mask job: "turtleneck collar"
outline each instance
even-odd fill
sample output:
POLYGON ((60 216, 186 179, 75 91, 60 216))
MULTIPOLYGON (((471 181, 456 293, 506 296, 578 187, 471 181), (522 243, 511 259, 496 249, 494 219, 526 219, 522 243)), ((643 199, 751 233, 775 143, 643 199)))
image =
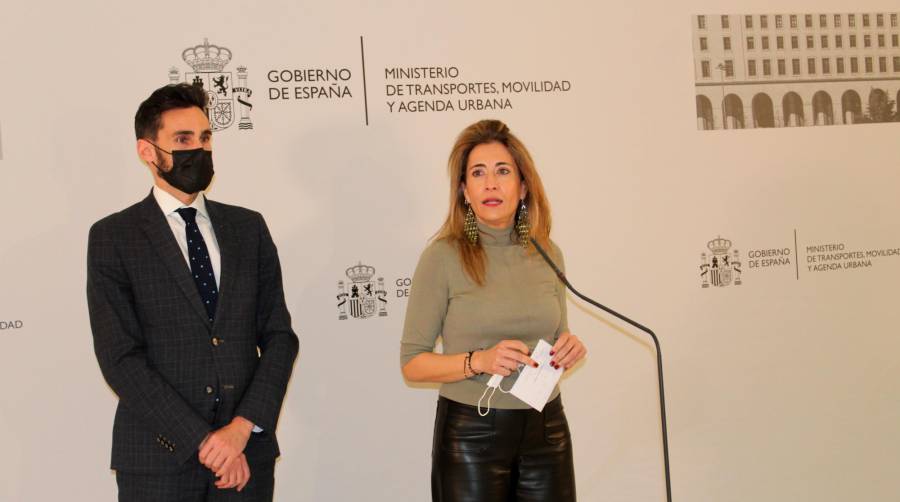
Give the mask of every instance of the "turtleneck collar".
POLYGON ((518 240, 514 230, 516 225, 512 224, 508 228, 496 229, 488 226, 478 221, 477 226, 479 232, 479 236, 484 246, 512 246, 518 244, 518 240))

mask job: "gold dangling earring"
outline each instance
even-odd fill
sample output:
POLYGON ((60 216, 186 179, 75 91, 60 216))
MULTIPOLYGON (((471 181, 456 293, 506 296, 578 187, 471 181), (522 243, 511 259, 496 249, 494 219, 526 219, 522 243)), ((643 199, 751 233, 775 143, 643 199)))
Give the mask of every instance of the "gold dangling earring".
POLYGON ((466 201, 467 208, 464 225, 464 232, 469 242, 473 245, 477 244, 478 240, 478 231, 475 214, 470 204, 466 201))
POLYGON ((517 217, 516 229, 519 241, 523 248, 527 248, 530 241, 530 225, 527 207, 523 198, 521 201, 517 217))

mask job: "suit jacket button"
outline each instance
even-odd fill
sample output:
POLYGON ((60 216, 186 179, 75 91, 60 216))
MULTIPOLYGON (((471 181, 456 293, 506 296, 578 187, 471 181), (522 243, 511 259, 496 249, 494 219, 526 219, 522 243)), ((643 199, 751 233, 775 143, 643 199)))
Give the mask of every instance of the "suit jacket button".
POLYGON ((211 341, 213 346, 217 346, 220 344, 220 340, 216 337, 213 337, 211 341))
POLYGON ((206 386, 205 389, 207 395, 212 394, 214 390, 213 387, 209 386, 206 386))

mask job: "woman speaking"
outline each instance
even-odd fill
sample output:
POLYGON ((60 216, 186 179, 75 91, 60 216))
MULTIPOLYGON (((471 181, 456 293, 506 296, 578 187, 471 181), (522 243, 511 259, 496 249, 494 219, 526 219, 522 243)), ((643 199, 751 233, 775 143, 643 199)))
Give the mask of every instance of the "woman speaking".
POLYGON ((528 356, 541 338, 552 344, 552 367, 569 369, 587 353, 582 341, 568 332, 564 288, 530 243, 531 237, 551 253, 561 267, 562 253, 549 239, 551 219, 549 205, 533 161, 525 147, 500 120, 484 120, 467 127, 458 137, 449 157, 450 205, 446 221, 421 256, 413 278, 401 345, 402 375, 411 382, 442 382, 436 413, 432 458, 432 500, 437 502, 486 501, 575 501, 575 488, 571 438, 557 386, 540 413, 511 394, 499 392, 485 403, 491 375, 505 376, 499 390, 510 389, 522 365, 538 365, 528 356), (434 353, 437 336, 442 337, 443 353, 434 353))

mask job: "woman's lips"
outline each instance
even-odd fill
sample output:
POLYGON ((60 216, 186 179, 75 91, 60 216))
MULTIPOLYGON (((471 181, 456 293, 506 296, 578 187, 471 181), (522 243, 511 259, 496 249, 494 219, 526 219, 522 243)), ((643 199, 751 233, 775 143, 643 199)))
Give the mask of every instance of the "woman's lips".
POLYGON ((486 199, 482 201, 482 204, 491 207, 495 207, 500 205, 503 201, 499 199, 493 198, 489 198, 491 199, 486 199))

